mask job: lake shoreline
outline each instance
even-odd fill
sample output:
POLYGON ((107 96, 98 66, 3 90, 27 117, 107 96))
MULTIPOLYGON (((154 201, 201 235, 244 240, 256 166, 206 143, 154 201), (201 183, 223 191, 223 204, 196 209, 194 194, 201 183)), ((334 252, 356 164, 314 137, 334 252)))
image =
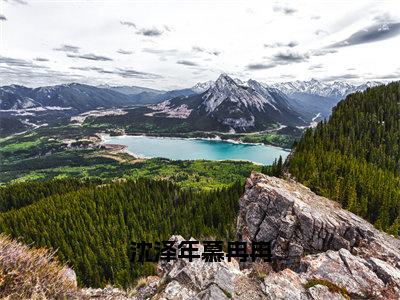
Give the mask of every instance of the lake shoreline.
POLYGON ((244 142, 239 139, 235 139, 227 138, 229 139, 224 139, 217 135, 213 137, 193 137, 171 136, 154 135, 142 134, 131 134, 113 135, 106 133, 96 133, 102 139, 101 143, 104 144, 106 138, 113 138, 120 137, 124 138, 129 137, 142 137, 162 139, 167 139, 190 140, 195 140, 214 141, 218 141, 230 143, 234 144, 249 145, 257 145, 270 147, 274 148, 288 152, 292 152, 292 149, 278 146, 273 144, 265 143, 259 142, 261 143, 244 142))
MULTIPOLYGON (((240 145, 252 147, 265 147, 265 150, 272 149, 285 152, 285 157, 290 154, 290 149, 287 149, 271 145, 266 145, 262 143, 248 143, 236 140, 230 139, 224 140, 217 136, 213 138, 189 137, 191 138, 179 137, 151 136, 145 135, 132 135, 126 134, 115 136, 111 136, 110 134, 101 133, 97 134, 101 141, 99 145, 105 145, 109 146, 124 147, 121 151, 130 155, 136 158, 145 159, 150 159, 159 157, 168 159, 173 160, 201 160, 224 161, 230 160, 231 161, 244 161, 253 163, 257 165, 268 165, 272 163, 271 161, 265 162, 255 161, 250 159, 229 157, 229 153, 227 154, 227 158, 220 158, 222 159, 201 157, 189 158, 181 157, 183 158, 172 158, 167 155, 163 156, 153 155, 148 155, 144 154, 139 151, 132 151, 128 149, 130 145, 126 145, 122 143, 116 143, 115 139, 120 139, 122 140, 132 138, 137 139, 144 138, 148 143, 149 139, 154 141, 161 140, 169 141, 173 140, 188 141, 212 141, 234 145, 240 145)), ((265 153, 269 153, 267 150, 265 153)))

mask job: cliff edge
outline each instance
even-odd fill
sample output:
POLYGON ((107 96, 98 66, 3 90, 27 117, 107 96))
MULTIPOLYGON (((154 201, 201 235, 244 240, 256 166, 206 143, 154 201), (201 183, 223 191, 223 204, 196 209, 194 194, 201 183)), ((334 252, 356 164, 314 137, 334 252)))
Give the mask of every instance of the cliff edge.
MULTIPOLYGON (((301 184, 263 175, 259 173, 253 173, 246 183, 245 193, 239 201, 240 209, 237 224, 237 239, 250 243, 256 241, 272 242, 272 263, 257 262, 240 264, 236 261, 215 263, 209 263, 199 260, 191 262, 182 259, 158 266, 159 276, 146 279, 134 291, 130 296, 134 299, 298 299, 400 299, 400 241, 376 229, 372 225, 348 211, 342 209, 338 203, 317 195, 301 184)), ((184 240, 179 236, 172 236, 175 241, 184 240)))

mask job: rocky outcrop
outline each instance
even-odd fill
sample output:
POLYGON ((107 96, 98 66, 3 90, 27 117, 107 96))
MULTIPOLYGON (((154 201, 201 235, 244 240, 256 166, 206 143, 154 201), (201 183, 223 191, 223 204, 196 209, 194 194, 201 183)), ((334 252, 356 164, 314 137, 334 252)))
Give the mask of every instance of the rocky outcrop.
POLYGON ((246 191, 240 200, 240 210, 237 227, 238 239, 251 243, 253 241, 270 241, 272 245, 272 263, 278 277, 287 277, 285 268, 290 268, 295 271, 300 280, 308 282, 314 279, 324 280, 346 290, 350 297, 359 298, 399 299, 400 295, 399 277, 400 273, 400 241, 379 231, 366 221, 349 212, 342 209, 339 204, 323 197, 318 196, 299 183, 266 176, 258 173, 253 173, 246 183, 246 191))
MULTIPOLYGON (((337 203, 316 195, 307 188, 297 183, 253 173, 247 181, 245 193, 240 200, 240 209, 237 224, 237 232, 238 240, 246 241, 250 244, 254 241, 270 241, 272 245, 272 263, 256 262, 239 265, 237 261, 208 262, 198 259, 190 262, 184 258, 158 264, 158 276, 149 277, 139 284, 129 295, 129 299, 242 299, 246 300, 265 299, 285 299, 312 300, 335 299, 400 299, 400 241, 383 233, 365 221, 351 213, 340 208, 337 203)), ((173 236, 176 245, 184 239, 180 236, 173 236)), ((199 245, 199 254, 203 253, 203 247, 199 245)))
MULTIPOLYGON (((190 262, 186 259, 178 259, 172 262, 158 264, 159 277, 146 278, 145 283, 140 283, 131 294, 131 299, 140 300, 151 299, 178 300, 197 300, 214 299, 218 300, 239 299, 245 300, 264 299, 297 299, 301 300, 322 299, 346 299, 346 294, 339 293, 322 284, 316 284, 307 288, 308 276, 299 274, 289 269, 279 272, 275 272, 268 268, 266 263, 260 263, 241 270, 237 261, 206 262, 200 259, 190 262)), ((179 242, 185 240, 180 236, 174 236, 170 239, 179 242)), ((202 253, 204 248, 200 244, 198 254, 202 253)))
POLYGON ((129 296, 126 292, 120 289, 109 286, 108 286, 104 288, 87 288, 83 289, 80 291, 80 295, 76 299, 88 300, 92 299, 103 300, 132 300, 133 298, 129 296))
MULTIPOLYGON (((239 270, 239 265, 234 259, 232 262, 224 261, 216 263, 210 263, 200 259, 196 259, 191 262, 186 259, 178 259, 173 261, 159 263, 158 270, 159 277, 158 281, 154 286, 153 293, 157 292, 158 299, 229 299, 234 292, 235 284, 235 279, 243 273, 239 270), (160 292, 160 285, 162 288, 160 292)), ((148 289, 148 284, 137 289, 135 299, 144 299, 148 298, 150 294, 148 290, 144 293, 144 289, 148 289)), ((180 236, 174 236, 169 240, 174 241, 176 246, 185 239, 180 236)), ((204 247, 199 244, 197 255, 203 253, 204 247)))
POLYGON ((246 183, 246 192, 240 200, 240 214, 238 220, 238 238, 249 242, 254 241, 271 241, 273 245, 273 251, 274 259, 281 268, 299 266, 300 258, 306 254, 320 253, 329 250, 337 250, 344 249, 351 250, 359 256, 367 258, 372 256, 388 262, 394 266, 400 266, 400 241, 393 238, 375 229, 372 225, 355 215, 342 209, 338 203, 316 195, 301 184, 263 175, 258 173, 253 173, 246 183))

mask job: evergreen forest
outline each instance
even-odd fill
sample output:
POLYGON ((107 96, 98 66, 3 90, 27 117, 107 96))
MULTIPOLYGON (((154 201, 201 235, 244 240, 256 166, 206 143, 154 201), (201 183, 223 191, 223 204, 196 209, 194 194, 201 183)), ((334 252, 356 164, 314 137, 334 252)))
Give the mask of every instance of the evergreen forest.
POLYGON ((369 89, 362 93, 358 92, 350 95, 336 106, 329 120, 321 123, 314 129, 308 129, 303 137, 296 145, 289 162, 289 171, 296 179, 306 185, 319 194, 340 202, 343 207, 355 213, 374 224, 378 228, 386 231, 396 236, 400 234, 400 82, 395 82, 369 89))

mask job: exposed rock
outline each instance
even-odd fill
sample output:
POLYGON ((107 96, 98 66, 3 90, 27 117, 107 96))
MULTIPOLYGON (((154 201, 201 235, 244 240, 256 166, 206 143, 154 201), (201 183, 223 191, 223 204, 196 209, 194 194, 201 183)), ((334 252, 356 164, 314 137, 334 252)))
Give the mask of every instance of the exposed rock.
POLYGON ((323 285, 317 285, 308 289, 308 295, 310 299, 317 300, 321 299, 338 300, 345 300, 346 298, 342 295, 339 293, 337 293, 329 291, 328 287, 327 287, 323 285))
POLYGON ((228 293, 225 291, 224 291, 218 286, 214 284, 212 284, 205 290, 201 292, 197 295, 198 298, 203 299, 209 299, 222 300, 226 300, 231 298, 230 293, 228 293))
MULTIPOLYGON (((167 285, 164 290, 160 295, 161 299, 191 299, 194 297, 198 299, 226 299, 228 295, 234 294, 234 281, 237 276, 242 274, 239 269, 239 265, 234 259, 231 263, 225 260, 218 263, 210 263, 200 259, 195 259, 191 262, 187 259, 178 259, 170 262, 163 262, 159 264, 158 271, 162 277, 160 281, 167 285)), ((173 236, 170 240, 176 241, 175 246, 184 239, 180 236, 173 236)), ((200 255, 204 250, 203 246, 198 245, 198 254, 200 255)))
MULTIPOLYGON (((254 172, 246 183, 246 190, 240 201, 240 211, 238 219, 238 239, 246 241, 250 244, 254 241, 272 241, 273 265, 278 272, 270 278, 274 284, 265 279, 264 287, 265 293, 272 293, 279 298, 279 291, 286 293, 283 299, 302 299, 303 295, 299 284, 287 270, 279 271, 288 267, 297 272, 298 280, 304 283, 314 279, 325 280, 340 288, 346 289, 350 297, 373 299, 400 299, 399 287, 400 265, 400 241, 383 233, 364 220, 349 212, 342 209, 338 203, 316 195, 301 184, 259 174, 254 172), (289 277, 292 283, 296 282, 296 291, 284 284, 289 277)), ((307 292, 307 297, 320 300, 321 288, 315 289, 310 288, 307 292)))
POLYGON ((161 299, 172 300, 177 299, 182 300, 191 299, 195 296, 195 292, 183 286, 177 281, 171 281, 165 288, 158 296, 157 298, 161 299))
POLYGON ((95 289, 96 288, 86 288, 81 290, 81 295, 78 299, 88 299, 109 300, 130 300, 135 298, 128 297, 126 293, 120 289, 109 286, 103 289, 99 288, 95 289))
POLYGON ((246 300, 255 300, 268 299, 264 293, 261 288, 260 283, 260 278, 255 277, 249 276, 250 272, 246 272, 246 270, 243 270, 243 276, 238 276, 235 280, 235 292, 233 298, 237 299, 246 300))
POLYGON ((395 284, 399 289, 400 287, 400 276, 399 269, 393 267, 387 263, 379 259, 372 257, 369 260, 373 270, 384 283, 391 283, 395 284))
POLYGON ((135 298, 129 298, 132 299, 150 299, 153 295, 157 293, 157 290, 161 284, 160 277, 158 276, 149 276, 143 280, 143 278, 139 279, 135 288, 128 293, 129 297, 134 297, 135 295, 135 298))
MULTIPOLYGON (((400 241, 377 230, 371 225, 355 215, 340 208, 337 203, 316 195, 300 184, 254 173, 247 181, 246 190, 240 201, 240 210, 238 220, 238 239, 249 242, 256 241, 272 241, 273 260, 271 266, 258 262, 239 265, 237 261, 206 262, 201 259, 196 259, 190 262, 186 259, 179 259, 158 264, 158 277, 148 278, 144 286, 137 288, 131 297, 136 300, 153 299, 241 299, 245 300, 268 299, 313 300, 338 299, 400 299, 400 241)), ((176 246, 184 239, 180 236, 172 236, 176 246)), ((198 254, 203 253, 203 246, 198 245, 198 254)))
POLYGON ((368 265, 367 261, 361 258, 354 256, 346 249, 342 249, 338 251, 327 250, 327 252, 315 255, 311 255, 304 257, 301 261, 304 272, 300 273, 301 278, 308 280, 315 278, 326 280, 334 284, 339 287, 345 288, 350 295, 354 295, 355 297, 372 298, 376 298, 380 296, 380 292, 385 288, 384 282, 375 274, 373 270, 367 267, 368 265))
POLYGON ((304 287, 300 277, 294 272, 288 269, 286 269, 279 273, 273 273, 266 277, 264 281, 261 285, 263 291, 267 297, 267 299, 294 299, 292 300, 308 299, 306 295, 306 291, 304 287))
POLYGON ((379 231, 366 221, 355 215, 342 209, 338 203, 316 195, 301 184, 263 175, 258 173, 253 173, 246 183, 246 191, 240 200, 240 212, 238 220, 238 238, 247 242, 256 241, 271 241, 273 245, 272 251, 275 261, 281 269, 288 267, 299 267, 300 258, 306 254, 320 253, 329 250, 335 250, 346 249, 357 255, 366 259, 373 256, 398 267, 400 262, 400 241, 389 236, 379 231))

